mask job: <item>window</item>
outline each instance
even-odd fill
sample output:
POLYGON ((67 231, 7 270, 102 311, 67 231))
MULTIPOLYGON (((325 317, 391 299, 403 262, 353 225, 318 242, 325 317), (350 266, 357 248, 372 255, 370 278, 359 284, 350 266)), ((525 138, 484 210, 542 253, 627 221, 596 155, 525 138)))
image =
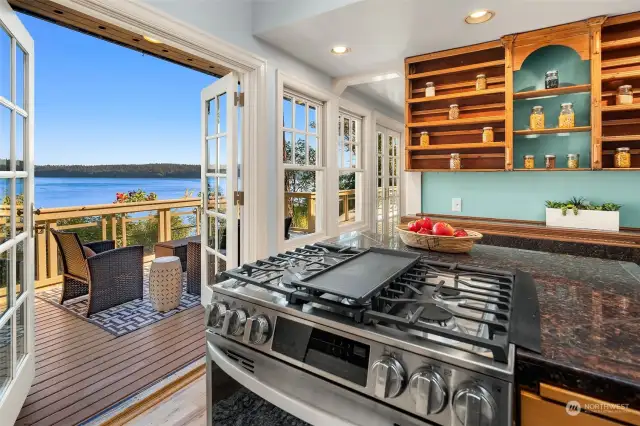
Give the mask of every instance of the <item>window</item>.
POLYGON ((362 185, 363 179, 362 150, 362 118, 341 111, 338 117, 338 129, 337 148, 339 183, 339 191, 338 220, 341 225, 362 221, 362 185))
POLYGON ((284 166, 285 235, 290 239, 317 232, 317 225, 322 223, 317 216, 322 214, 320 207, 322 203, 321 181, 324 170, 322 136, 322 103, 285 90, 283 98, 283 148, 282 159, 284 166))

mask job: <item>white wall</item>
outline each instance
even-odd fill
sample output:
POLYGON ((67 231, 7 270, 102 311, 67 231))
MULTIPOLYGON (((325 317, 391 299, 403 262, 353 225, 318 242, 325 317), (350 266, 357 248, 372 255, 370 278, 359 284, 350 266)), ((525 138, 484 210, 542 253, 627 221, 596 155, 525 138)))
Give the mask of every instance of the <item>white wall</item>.
MULTIPOLYGON (((268 69, 267 74, 268 86, 267 90, 268 104, 268 118, 269 128, 262 141, 270 147, 266 158, 268 173, 267 180, 275 183, 277 174, 276 131, 277 127, 276 108, 276 69, 278 69, 310 84, 331 91, 331 77, 291 56, 275 47, 253 36, 253 16, 252 1, 248 0, 137 0, 151 6, 190 26, 194 26, 267 60, 268 69)), ((370 109, 375 109, 390 117, 402 122, 403 118, 389 108, 350 89, 343 94, 344 98, 370 109)), ((267 197, 268 203, 265 209, 269 224, 277 224, 276 202, 278 198, 274 191, 273 196, 267 197)), ((269 252, 276 252, 278 239, 276 233, 276 227, 272 226, 268 230, 269 252)))

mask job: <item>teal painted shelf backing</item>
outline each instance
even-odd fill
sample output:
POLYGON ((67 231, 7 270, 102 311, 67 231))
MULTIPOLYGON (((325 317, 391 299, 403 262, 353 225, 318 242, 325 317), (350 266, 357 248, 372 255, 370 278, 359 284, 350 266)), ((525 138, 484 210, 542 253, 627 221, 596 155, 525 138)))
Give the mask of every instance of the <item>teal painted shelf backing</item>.
POLYGON ((594 203, 612 202, 623 205, 620 212, 620 226, 640 227, 640 199, 637 188, 640 188, 640 172, 594 171, 558 171, 556 172, 503 172, 487 173, 479 172, 471 173, 431 172, 422 174, 422 211, 436 214, 440 214, 545 221, 545 200, 566 200, 574 196, 582 196, 594 203), (451 212, 452 198, 462 198, 462 212, 451 212))
POLYGON ((514 138, 513 159, 514 168, 524 168, 523 155, 535 155, 535 164, 536 168, 545 169, 545 154, 556 154, 556 168, 567 168, 567 154, 571 153, 575 153, 579 154, 579 168, 591 168, 591 132, 585 132, 583 133, 573 133, 555 134, 528 136, 517 136, 514 138))
POLYGON ((557 45, 551 45, 539 49, 531 53, 525 60, 520 70, 514 72, 514 93, 533 90, 540 90, 545 89, 545 75, 547 71, 554 70, 558 70, 559 84, 560 87, 570 86, 584 84, 590 84, 590 60, 582 60, 577 52, 569 47, 557 45))

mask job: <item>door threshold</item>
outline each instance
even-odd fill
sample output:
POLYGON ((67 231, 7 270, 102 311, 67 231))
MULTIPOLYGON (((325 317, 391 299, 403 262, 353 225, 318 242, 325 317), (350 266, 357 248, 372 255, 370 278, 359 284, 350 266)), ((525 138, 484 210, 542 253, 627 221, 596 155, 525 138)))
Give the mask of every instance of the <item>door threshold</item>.
POLYGON ((177 392, 195 381, 206 373, 206 362, 204 356, 152 385, 134 394, 102 412, 79 424, 79 426, 119 426, 123 425, 157 405, 177 392))

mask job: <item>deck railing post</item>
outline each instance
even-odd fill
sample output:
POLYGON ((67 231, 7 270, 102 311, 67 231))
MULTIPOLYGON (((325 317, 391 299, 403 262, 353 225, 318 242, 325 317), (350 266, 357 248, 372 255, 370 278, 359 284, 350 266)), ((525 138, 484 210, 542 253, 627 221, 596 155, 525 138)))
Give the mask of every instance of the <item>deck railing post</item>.
POLYGON ((46 223, 38 221, 35 225, 36 227, 35 241, 36 245, 37 268, 36 273, 37 281, 43 281, 48 278, 47 269, 47 256, 46 252, 47 248, 47 241, 48 231, 46 223))
POLYGON ((117 219, 115 214, 114 214, 112 215, 111 216, 111 225, 112 229, 111 230, 112 236, 112 240, 116 241, 117 243, 117 219))
POLYGON ((123 214, 121 219, 122 237, 122 247, 126 247, 127 245, 127 233, 126 226, 127 220, 126 215, 123 214))
POLYGON ((102 240, 107 240, 107 221, 105 217, 101 215, 100 224, 101 222, 102 240))
POLYGON ((162 209, 158 211, 158 242, 163 242, 167 240, 166 237, 166 228, 165 224, 166 216, 166 210, 162 209))
POLYGON ((57 220, 47 221, 46 229, 47 245, 48 257, 48 274, 47 278, 52 278, 60 275, 58 269, 58 250, 57 245, 54 238, 50 231, 57 228, 57 220))

